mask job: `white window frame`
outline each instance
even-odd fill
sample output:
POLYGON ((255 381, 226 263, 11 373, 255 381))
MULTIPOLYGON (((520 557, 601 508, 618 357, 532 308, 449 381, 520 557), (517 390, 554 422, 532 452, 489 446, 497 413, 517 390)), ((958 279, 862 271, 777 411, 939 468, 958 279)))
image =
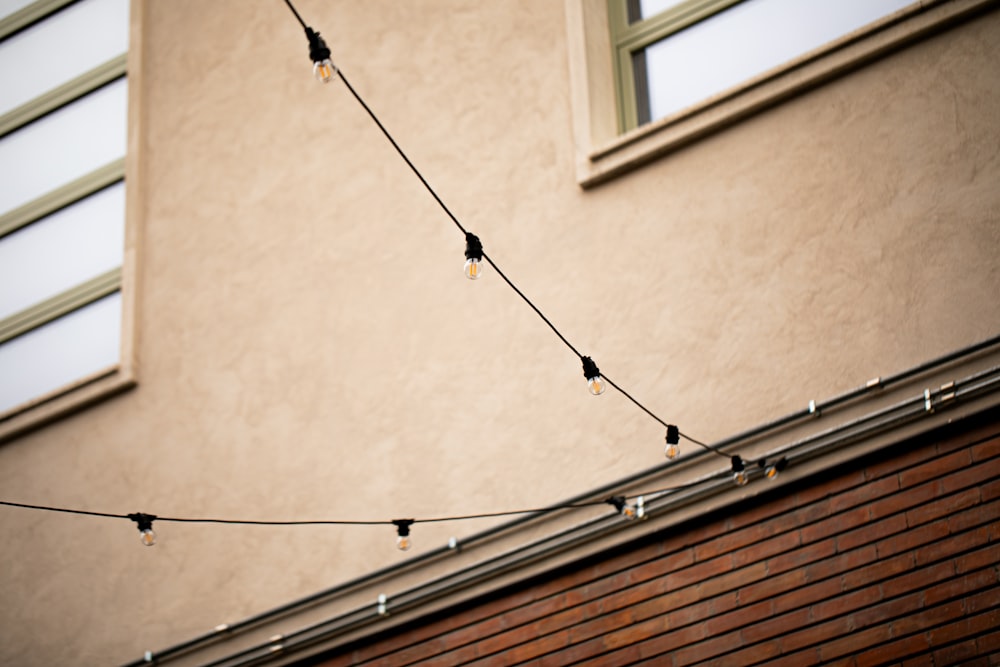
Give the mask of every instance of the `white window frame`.
MULTIPOLYGON (((624 0, 565 0, 568 36, 571 94, 578 183, 585 188, 595 186, 801 93, 811 89, 969 17, 991 4, 993 0, 917 0, 903 9, 688 108, 639 127, 623 129, 617 94, 619 83, 612 32, 614 24, 625 19, 612 13, 624 10, 624 0)), ((690 4, 693 20, 716 13, 720 0, 695 0, 690 4)))
MULTIPOLYGON (((6 441, 135 386, 138 377, 135 340, 137 253, 139 245, 139 198, 142 182, 139 153, 141 131, 140 90, 142 55, 143 0, 129 0, 129 48, 127 53, 0 116, 0 135, 5 135, 48 113, 68 104, 83 95, 127 74, 129 78, 126 153, 124 157, 0 216, 0 238, 124 179, 126 191, 124 245, 121 269, 110 271, 3 320, 0 324, 0 332, 8 340, 113 294, 120 293, 121 311, 119 357, 115 363, 0 413, 0 442, 6 441)), ((0 37, 5 37, 29 27, 71 4, 75 0, 39 0, 0 20, 0 37)))

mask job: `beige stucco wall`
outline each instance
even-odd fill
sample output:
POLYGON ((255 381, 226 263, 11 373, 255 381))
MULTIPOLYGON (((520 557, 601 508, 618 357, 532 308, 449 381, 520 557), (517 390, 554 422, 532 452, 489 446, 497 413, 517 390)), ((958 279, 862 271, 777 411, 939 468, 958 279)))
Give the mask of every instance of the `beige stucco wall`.
MULTIPOLYGON (((306 518, 380 519, 485 512, 543 505, 661 462, 662 429, 619 395, 589 396, 576 358, 490 270, 475 284, 462 278, 464 240, 344 88, 312 81, 302 30, 279 0, 159 0, 145 5, 141 91, 143 123, 141 212, 137 325, 138 389, 0 446, 0 488, 3 499, 104 511, 267 519, 306 518)), ((328 40, 337 63, 466 227, 480 235, 488 253, 583 353, 657 413, 702 440, 715 440, 998 333, 1000 323, 1000 13, 994 10, 590 191, 576 185, 564 8, 562 1, 300 2, 299 11, 328 40)), ((412 553, 399 553, 388 528, 274 528, 157 524, 158 546, 142 549, 133 525, 3 508, 0 547, 0 665, 117 664, 380 567, 492 525, 487 521, 419 526, 412 553)))

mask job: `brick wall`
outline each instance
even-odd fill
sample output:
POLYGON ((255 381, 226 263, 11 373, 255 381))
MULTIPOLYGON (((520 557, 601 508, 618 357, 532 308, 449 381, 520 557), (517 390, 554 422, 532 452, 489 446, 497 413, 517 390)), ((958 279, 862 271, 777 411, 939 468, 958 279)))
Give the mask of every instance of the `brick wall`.
POLYGON ((460 608, 313 661, 325 667, 366 664, 581 665, 663 664, 766 665, 1000 665, 1000 417, 919 439, 872 459, 705 519, 487 600, 460 608))

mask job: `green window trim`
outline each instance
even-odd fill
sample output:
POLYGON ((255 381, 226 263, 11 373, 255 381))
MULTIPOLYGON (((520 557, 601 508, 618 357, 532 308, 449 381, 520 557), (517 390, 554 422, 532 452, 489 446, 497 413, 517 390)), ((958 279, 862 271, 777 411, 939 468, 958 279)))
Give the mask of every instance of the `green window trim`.
POLYGON ((87 174, 0 216, 0 238, 32 223, 98 191, 123 180, 125 173, 125 158, 119 158, 87 174))
POLYGON ((42 20, 66 6, 72 4, 78 0, 39 0, 27 6, 0 20, 0 41, 42 20))
POLYGON ((0 139, 33 121, 62 107, 105 85, 126 76, 127 53, 113 58, 68 82, 59 86, 0 116, 0 139))
POLYGON ((0 344, 28 332, 120 290, 122 285, 121 268, 116 267, 85 282, 0 320, 0 344))
POLYGON ((614 72, 617 102, 619 132, 623 133, 633 129, 648 121, 648 112, 644 113, 639 102, 639 92, 643 93, 643 99, 648 99, 648 93, 637 89, 637 68, 644 68, 644 62, 636 63, 635 55, 650 45, 743 1, 741 0, 689 0, 647 19, 629 23, 629 0, 608 0, 608 18, 614 57, 614 72))

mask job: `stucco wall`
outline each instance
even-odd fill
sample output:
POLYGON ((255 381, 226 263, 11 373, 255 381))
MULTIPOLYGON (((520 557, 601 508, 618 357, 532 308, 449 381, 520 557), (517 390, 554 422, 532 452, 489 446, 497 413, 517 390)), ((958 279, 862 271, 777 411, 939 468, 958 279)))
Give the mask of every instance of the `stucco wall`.
MULTIPOLYGON (((662 429, 619 395, 589 396, 577 360, 490 270, 475 284, 462 278, 464 240, 341 85, 313 82, 301 29, 280 1, 147 2, 141 47, 144 190, 129 195, 141 198, 137 341, 139 388, 0 447, 0 488, 5 499, 105 511, 242 518, 390 518, 494 511, 550 503, 661 461, 662 429)), ((564 15, 562 2, 298 2, 298 9, 328 40, 337 63, 466 227, 480 235, 487 251, 577 347, 649 407, 699 439, 711 441, 997 333, 1000 328, 1000 124, 1000 14, 992 11, 590 191, 576 185, 564 15)), ((159 525, 160 544, 144 550, 131 524, 4 509, 0 545, 0 662, 20 665, 118 663, 404 558, 387 528, 271 528, 159 525)), ((421 526, 412 553, 491 525, 486 522, 421 526)))

